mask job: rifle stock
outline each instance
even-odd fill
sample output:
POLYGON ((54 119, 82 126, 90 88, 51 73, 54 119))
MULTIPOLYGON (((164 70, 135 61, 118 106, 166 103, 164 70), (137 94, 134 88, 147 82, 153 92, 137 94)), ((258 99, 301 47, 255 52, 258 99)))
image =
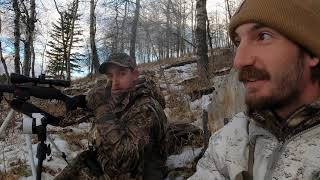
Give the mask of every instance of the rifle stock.
POLYGON ((32 113, 42 113, 46 118, 46 123, 54 126, 58 126, 62 119, 59 118, 52 115, 37 107, 33 105, 32 104, 19 99, 13 99, 10 103, 10 107, 11 107, 15 110, 22 113, 27 115, 30 117, 32 117, 32 113))

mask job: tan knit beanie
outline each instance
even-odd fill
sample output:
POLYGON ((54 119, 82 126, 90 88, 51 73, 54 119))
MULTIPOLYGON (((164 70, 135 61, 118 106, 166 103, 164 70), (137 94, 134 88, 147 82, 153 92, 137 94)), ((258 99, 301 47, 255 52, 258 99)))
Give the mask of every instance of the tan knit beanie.
POLYGON ((229 27, 229 33, 232 40, 234 42, 235 32, 236 28, 241 25, 247 23, 260 23, 274 29, 292 41, 297 43, 305 48, 311 52, 318 57, 320 57, 320 0, 244 0, 243 4, 239 8, 239 9, 232 18, 229 27))

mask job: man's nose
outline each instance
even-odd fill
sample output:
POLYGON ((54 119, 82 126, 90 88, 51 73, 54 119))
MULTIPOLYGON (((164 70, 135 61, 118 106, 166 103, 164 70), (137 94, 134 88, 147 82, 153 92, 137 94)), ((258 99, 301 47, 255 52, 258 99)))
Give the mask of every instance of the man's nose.
POLYGON ((112 85, 113 87, 117 87, 119 84, 119 78, 117 76, 113 76, 112 81, 112 85))
POLYGON ((237 69, 239 70, 240 69, 243 67, 251 65, 255 64, 254 63, 254 48, 249 44, 245 42, 241 42, 238 47, 237 46, 236 53, 234 59, 233 66, 237 69))

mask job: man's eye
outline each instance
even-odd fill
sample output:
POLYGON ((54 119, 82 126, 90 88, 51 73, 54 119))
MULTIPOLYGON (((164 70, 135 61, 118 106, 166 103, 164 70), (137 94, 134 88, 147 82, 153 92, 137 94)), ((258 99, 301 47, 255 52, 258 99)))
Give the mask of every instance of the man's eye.
POLYGON ((235 46, 238 47, 239 47, 240 44, 240 40, 235 40, 234 43, 235 46))
POLYGON ((113 77, 113 75, 109 74, 107 74, 107 79, 112 79, 113 77))
POLYGON ((126 75, 126 71, 121 71, 120 74, 121 76, 125 76, 126 75))
POLYGON ((259 35, 259 40, 267 40, 271 39, 271 35, 265 32, 261 32, 259 35))

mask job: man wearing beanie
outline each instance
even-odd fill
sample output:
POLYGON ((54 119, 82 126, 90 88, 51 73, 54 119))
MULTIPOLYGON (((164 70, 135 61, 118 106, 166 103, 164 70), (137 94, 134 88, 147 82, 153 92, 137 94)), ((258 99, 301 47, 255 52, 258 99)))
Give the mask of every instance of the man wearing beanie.
POLYGON ((55 179, 58 180, 97 179, 114 180, 162 180, 165 176, 165 162, 167 157, 166 150, 167 119, 163 110, 165 107, 165 101, 159 89, 152 81, 140 74, 131 57, 124 53, 116 53, 110 55, 107 61, 100 65, 99 72, 106 75, 109 83, 100 84, 89 91, 85 98, 85 106, 91 110, 95 116, 94 127, 91 134, 92 138, 92 145, 90 149, 79 154, 55 179))
POLYGON ((246 90, 245 99, 247 111, 236 115, 229 124, 222 128, 211 137, 209 146, 203 157, 197 164, 197 171, 189 180, 228 180, 245 180, 249 179, 260 180, 320 180, 320 65, 319 61, 320 53, 320 0, 245 0, 231 20, 229 28, 229 33, 232 40, 237 47, 233 65, 239 72, 239 80, 243 83, 246 90))

